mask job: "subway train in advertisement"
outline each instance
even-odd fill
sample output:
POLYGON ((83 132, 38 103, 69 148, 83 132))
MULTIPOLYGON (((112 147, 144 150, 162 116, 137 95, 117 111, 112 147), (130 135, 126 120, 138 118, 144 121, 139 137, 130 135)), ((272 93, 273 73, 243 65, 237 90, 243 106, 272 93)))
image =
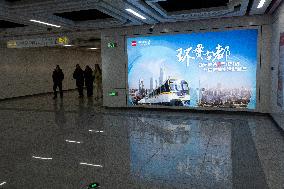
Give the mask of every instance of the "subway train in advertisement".
POLYGON ((147 95, 137 103, 140 105, 148 104, 151 105, 157 105, 176 106, 189 106, 190 104, 190 95, 188 83, 184 80, 170 79, 168 79, 160 86, 147 95))

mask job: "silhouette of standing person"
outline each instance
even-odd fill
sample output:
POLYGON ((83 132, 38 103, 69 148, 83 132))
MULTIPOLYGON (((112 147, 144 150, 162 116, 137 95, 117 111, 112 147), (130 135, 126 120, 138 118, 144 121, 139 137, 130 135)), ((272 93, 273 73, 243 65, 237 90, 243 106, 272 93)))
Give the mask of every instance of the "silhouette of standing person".
POLYGON ((85 85, 87 89, 87 96, 89 97, 93 96, 93 83, 94 81, 93 70, 87 65, 84 72, 85 81, 85 85))
POLYGON ((83 92, 84 80, 84 72, 81 68, 79 64, 78 65, 77 63, 76 68, 73 74, 73 77, 76 81, 76 85, 78 89, 79 95, 79 97, 83 97, 84 96, 83 92))
POLYGON ((57 97, 57 88, 59 88, 60 96, 62 99, 63 97, 62 84, 63 78, 64 80, 64 75, 62 69, 61 70, 58 64, 53 72, 52 76, 53 80, 53 87, 54 95, 53 99, 56 99, 57 97))

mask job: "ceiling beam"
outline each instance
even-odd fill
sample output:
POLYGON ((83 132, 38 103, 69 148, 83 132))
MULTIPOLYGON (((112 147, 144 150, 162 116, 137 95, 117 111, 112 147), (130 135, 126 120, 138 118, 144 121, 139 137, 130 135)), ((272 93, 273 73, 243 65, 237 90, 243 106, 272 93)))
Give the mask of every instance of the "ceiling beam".
POLYGON ((269 14, 273 14, 278 7, 279 7, 282 2, 282 0, 274 0, 276 1, 272 2, 272 7, 271 5, 267 13, 269 14))

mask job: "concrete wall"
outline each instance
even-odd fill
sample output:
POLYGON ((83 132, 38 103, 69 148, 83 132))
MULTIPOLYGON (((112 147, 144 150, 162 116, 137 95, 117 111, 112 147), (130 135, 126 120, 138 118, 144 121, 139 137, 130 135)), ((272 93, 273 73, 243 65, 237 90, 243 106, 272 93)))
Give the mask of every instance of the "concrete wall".
MULTIPOLYGON (((127 96, 128 91, 127 87, 127 53, 125 44, 125 40, 127 36, 159 35, 175 33, 187 33, 211 31, 219 31, 236 29, 257 28, 259 29, 258 51, 259 57, 257 75, 257 107, 255 111, 260 112, 270 112, 271 107, 270 102, 271 86, 269 81, 271 77, 270 53, 269 51, 271 43, 271 17, 267 16, 257 16, 253 17, 241 17, 196 21, 160 24, 156 25, 152 34, 149 34, 149 28, 152 26, 140 26, 124 28, 112 30, 104 30, 102 33, 102 56, 103 78, 104 106, 113 107, 127 107, 127 96), (116 48, 108 48, 107 46, 108 42, 116 42, 119 46, 116 48), (107 95, 110 91, 114 90, 118 92, 118 96, 112 97, 107 95)), ((225 109, 229 111, 234 109, 225 109)))
POLYGON ((271 61, 271 66, 273 67, 272 76, 272 87, 271 100, 272 108, 271 110, 272 114, 271 114, 276 122, 284 129, 284 110, 280 108, 277 104, 277 96, 278 76, 279 55, 279 49, 280 33, 284 33, 284 4, 283 2, 273 16, 272 25, 272 45, 271 52, 272 56, 271 61))
POLYGON ((0 49, 0 89, 1 87, 0 95, 0 99, 43 93, 52 92, 52 73, 56 65, 60 65, 63 70, 65 77, 63 84, 63 89, 75 89, 75 81, 71 78, 76 64, 79 64, 83 67, 89 64, 93 69, 95 64, 100 64, 101 62, 100 52, 66 49, 37 48, 33 49, 0 49))

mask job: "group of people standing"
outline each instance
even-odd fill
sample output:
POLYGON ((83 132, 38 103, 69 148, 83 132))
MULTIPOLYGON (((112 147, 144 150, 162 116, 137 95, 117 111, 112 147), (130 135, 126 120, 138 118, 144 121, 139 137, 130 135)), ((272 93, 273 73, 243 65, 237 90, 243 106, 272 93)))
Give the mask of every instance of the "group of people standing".
MULTIPOLYGON (((83 93, 84 86, 84 84, 87 90, 87 96, 92 98, 93 94, 93 84, 95 79, 97 80, 96 83, 96 87, 97 97, 101 97, 100 91, 101 83, 101 71, 100 67, 96 63, 95 67, 95 71, 94 71, 87 65, 84 71, 81 67, 78 63, 75 70, 73 74, 73 78, 76 80, 76 84, 79 94, 80 98, 84 97, 84 91, 83 93)), ((58 64, 52 74, 53 81, 53 85, 54 97, 52 98, 56 99, 57 97, 57 88, 59 88, 60 97, 63 98, 62 83, 64 79, 64 74, 61 68, 60 68, 58 64)))

